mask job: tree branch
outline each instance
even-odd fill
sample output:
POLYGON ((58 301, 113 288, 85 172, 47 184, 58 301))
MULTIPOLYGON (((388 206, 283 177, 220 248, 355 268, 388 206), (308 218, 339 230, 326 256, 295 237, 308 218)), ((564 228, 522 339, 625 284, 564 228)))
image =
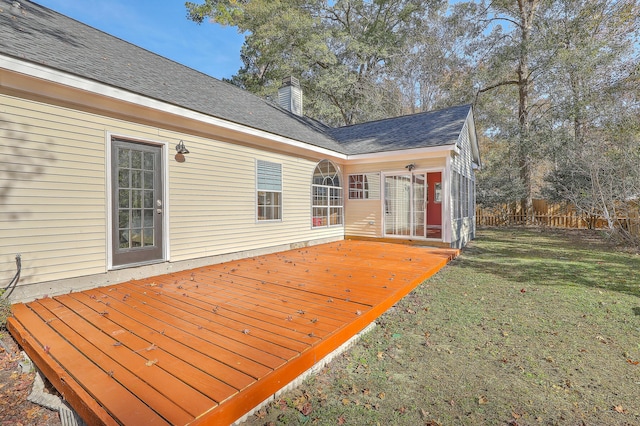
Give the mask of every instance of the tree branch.
POLYGON ((516 80, 506 80, 508 81, 503 81, 487 87, 478 90, 476 94, 474 104, 477 103, 477 100, 480 94, 494 89, 502 86, 511 85, 518 85, 520 81, 516 80))

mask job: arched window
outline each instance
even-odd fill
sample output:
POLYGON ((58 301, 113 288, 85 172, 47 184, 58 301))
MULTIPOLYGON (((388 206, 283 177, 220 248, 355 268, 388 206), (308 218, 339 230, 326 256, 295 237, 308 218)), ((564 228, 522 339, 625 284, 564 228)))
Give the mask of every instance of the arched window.
POLYGON ((312 227, 321 227, 343 225, 343 190, 341 185, 339 172, 336 166, 330 160, 322 160, 316 167, 313 175, 312 186, 312 227))

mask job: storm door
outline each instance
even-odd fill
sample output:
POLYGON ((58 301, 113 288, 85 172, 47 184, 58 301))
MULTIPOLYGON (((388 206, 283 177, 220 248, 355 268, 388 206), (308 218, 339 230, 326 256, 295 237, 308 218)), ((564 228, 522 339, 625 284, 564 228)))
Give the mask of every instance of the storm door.
POLYGON ((158 146, 115 140, 112 143, 112 226, 112 265, 117 266, 151 262, 163 259, 163 211, 162 148, 158 146))
POLYGON ((394 236, 400 236, 426 238, 426 206, 427 194, 426 175, 423 173, 413 173, 411 174, 389 175, 384 177, 385 185, 385 198, 384 202, 385 214, 385 235, 394 236))

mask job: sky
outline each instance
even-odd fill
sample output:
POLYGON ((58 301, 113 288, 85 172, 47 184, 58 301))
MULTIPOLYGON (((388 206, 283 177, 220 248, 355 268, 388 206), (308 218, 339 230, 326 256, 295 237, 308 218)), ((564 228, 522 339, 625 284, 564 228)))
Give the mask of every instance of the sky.
POLYGON ((33 0, 37 3, 98 29, 180 63, 217 78, 229 78, 236 73, 242 64, 240 58, 240 51, 244 38, 236 29, 208 22, 197 24, 186 18, 185 0, 33 0))

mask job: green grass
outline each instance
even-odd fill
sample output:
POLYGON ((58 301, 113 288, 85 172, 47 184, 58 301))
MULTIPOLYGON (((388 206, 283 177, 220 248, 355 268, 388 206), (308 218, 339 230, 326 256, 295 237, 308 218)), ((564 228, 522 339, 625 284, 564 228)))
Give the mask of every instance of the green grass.
POLYGON ((518 229, 483 229, 462 255, 379 318, 377 327, 361 339, 359 343, 301 386, 249 419, 248 425, 274 424, 430 425, 640 425, 640 303, 640 255, 609 246, 598 234, 585 231, 565 231, 518 229))

